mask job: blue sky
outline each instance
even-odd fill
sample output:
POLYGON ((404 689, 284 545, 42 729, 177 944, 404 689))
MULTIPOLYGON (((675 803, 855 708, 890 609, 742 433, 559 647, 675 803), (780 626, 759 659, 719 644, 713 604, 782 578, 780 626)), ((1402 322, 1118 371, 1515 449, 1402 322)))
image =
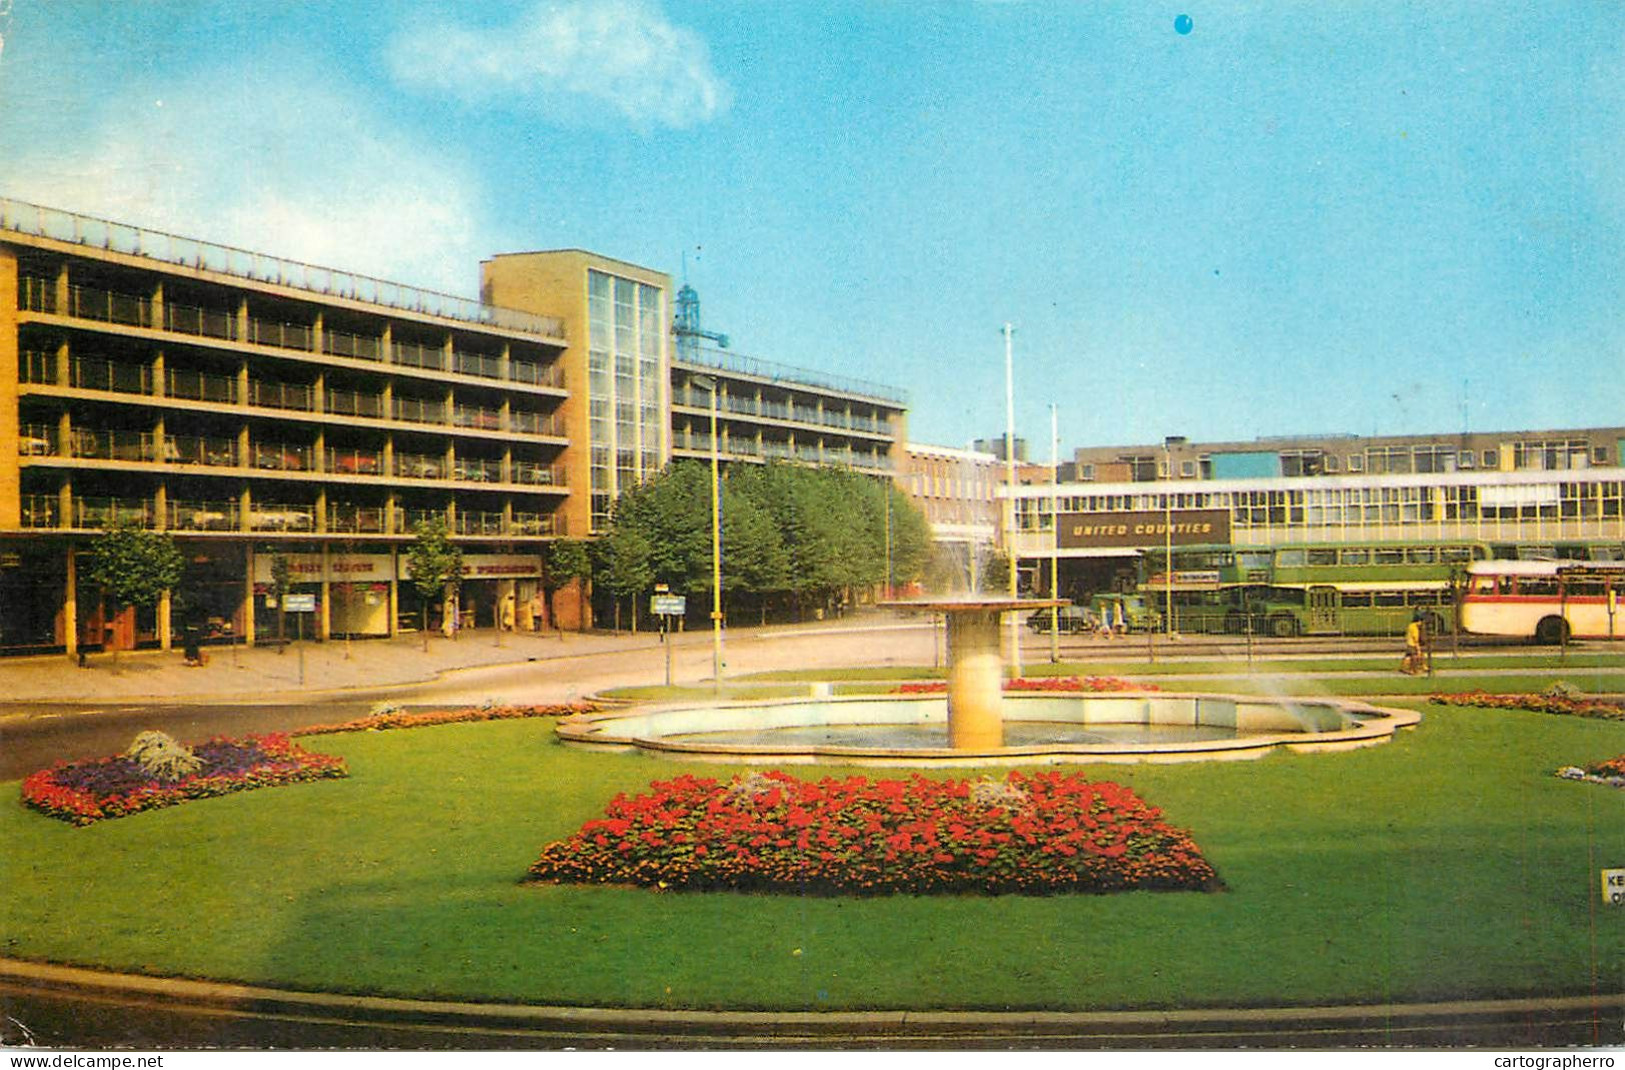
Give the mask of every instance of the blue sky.
POLYGON ((581 247, 669 272, 700 290, 705 322, 750 356, 891 384, 909 392, 911 438, 954 446, 1004 429, 1004 322, 1013 323, 1018 431, 1046 458, 1053 402, 1063 450, 1079 445, 1328 432, 1373 433, 1548 428, 1625 423, 1625 6, 1617 3, 1178 3, 582 0, 488 3, 15 0, 0 52, 0 194, 471 295, 483 256, 522 249, 581 247))

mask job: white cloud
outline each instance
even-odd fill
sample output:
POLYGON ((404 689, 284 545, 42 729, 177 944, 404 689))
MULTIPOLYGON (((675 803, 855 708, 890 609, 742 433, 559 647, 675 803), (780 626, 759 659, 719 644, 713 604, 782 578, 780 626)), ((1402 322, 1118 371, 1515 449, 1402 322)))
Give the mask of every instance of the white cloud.
POLYGON ((728 86, 712 69, 706 44, 695 32, 672 24, 659 11, 638 0, 571 0, 534 6, 508 25, 475 27, 424 19, 399 32, 387 46, 387 59, 392 76, 407 88, 448 93, 466 102, 486 104, 520 100, 554 118, 577 117, 585 109, 608 110, 635 124, 683 128, 710 120, 726 110, 732 97, 728 86))
POLYGON ((490 251, 481 235, 475 179, 443 149, 390 126, 359 95, 305 65, 271 64, 209 72, 156 92, 127 87, 87 134, 64 134, 59 143, 36 142, 15 155, 0 154, 0 189, 20 199, 212 242, 464 295, 477 293, 478 259, 490 251))

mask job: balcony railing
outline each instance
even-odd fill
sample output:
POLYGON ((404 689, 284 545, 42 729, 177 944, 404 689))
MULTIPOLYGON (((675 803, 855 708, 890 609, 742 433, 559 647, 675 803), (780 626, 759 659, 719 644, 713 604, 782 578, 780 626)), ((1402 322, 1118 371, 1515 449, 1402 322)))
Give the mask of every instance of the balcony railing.
POLYGON ((453 470, 453 480, 467 482, 493 483, 502 482, 502 463, 498 460, 474 459, 466 459, 458 458, 453 470))
POLYGON ((71 440, 73 457, 78 458, 138 462, 149 462, 157 460, 159 455, 156 438, 152 433, 147 432, 75 428, 71 440))
POLYGON ((19 426, 18 452, 22 456, 54 456, 58 454, 58 442, 56 428, 48 424, 29 423, 19 426))
POLYGON ((265 502, 255 502, 249 514, 251 530, 263 532, 294 531, 314 531, 315 510, 313 506, 298 504, 280 504, 265 502))
POLYGON ((248 323, 247 341, 258 345, 311 352, 315 347, 314 329, 311 325, 285 323, 254 318, 249 318, 248 323))
POLYGON ((444 479, 446 474, 446 465, 444 457, 429 455, 396 453, 395 458, 395 475, 408 478, 425 479, 444 479))
POLYGON ((347 332, 324 330, 322 334, 321 343, 322 352, 332 355, 370 361, 378 361, 382 359, 382 348, 381 339, 375 336, 360 335, 347 332))
POLYGON ((473 511, 458 508, 452 530, 457 534, 475 536, 506 535, 502 512, 484 511, 473 511))
POLYGON ((334 503, 329 506, 327 531, 339 533, 372 534, 384 533, 385 528, 385 509, 381 507, 361 506, 344 503, 334 503))
POLYGON ((550 535, 554 533, 554 519, 552 515, 532 512, 517 512, 513 513, 510 534, 528 536, 550 535))
POLYGON ((54 280, 38 276, 25 274, 19 277, 19 307, 24 311, 39 312, 49 314, 56 314, 56 288, 54 280))
POLYGON ((148 329, 153 326, 152 303, 151 298, 87 287, 70 286, 68 316, 148 329))
POLYGON ((184 531, 234 531, 239 529, 239 507, 237 502, 231 500, 209 501, 185 501, 171 500, 169 506, 168 527, 173 530, 184 531))
POLYGON ((454 352, 453 357, 453 370, 461 374, 496 379, 502 378, 503 372, 501 358, 486 355, 460 352, 454 352))
POLYGON ((236 340, 238 336, 238 319, 233 313, 190 306, 166 303, 163 308, 165 329, 175 332, 227 340, 236 340))
POLYGON ((531 361, 511 360, 509 364, 509 380, 516 383, 563 389, 565 384, 563 369, 560 364, 543 364, 531 361))
POLYGON ((360 392, 328 389, 325 394, 324 403, 324 411, 330 414, 374 418, 382 418, 384 413, 383 395, 379 394, 365 394, 360 392))
POLYGON ((19 352, 18 366, 19 382, 29 384, 55 385, 56 381, 56 354, 35 350, 24 350, 19 352))
POLYGON ((297 411, 315 411, 315 388, 308 384, 287 383, 257 380, 249 380, 249 403, 254 406, 297 411))
POLYGON ((236 439, 219 437, 169 436, 164 448, 164 459, 171 463, 183 465, 198 465, 216 467, 235 467, 239 463, 236 439))
POLYGON ((60 500, 58 496, 53 494, 28 494, 21 497, 20 506, 21 525, 25 528, 44 529, 53 529, 59 527, 59 512, 60 500))
POLYGON ((501 430, 501 411, 473 406, 458 405, 453 408, 452 421, 453 425, 459 427, 486 430, 501 430))
POLYGON ((263 470, 294 471, 308 471, 312 469, 312 447, 305 445, 299 445, 268 443, 254 443, 250 450, 254 467, 263 470))
POLYGON ((392 361, 398 365, 441 371, 445 370, 445 353, 443 348, 412 343, 394 342, 391 347, 392 361))
POLYGON ((437 509, 407 508, 409 509, 397 509, 394 514, 394 530, 391 534, 405 534, 414 532, 419 524, 446 521, 445 510, 437 509))
POLYGON ((527 485, 562 486, 566 483, 564 469, 522 460, 512 462, 512 482, 527 485))
POLYGON ((446 403, 442 401, 433 401, 404 397, 394 397, 392 407, 394 419, 401 421, 438 424, 446 424, 446 403))
POLYGON ((555 318, 482 304, 478 301, 369 277, 103 220, 0 197, 0 229, 132 255, 169 263, 455 320, 544 336, 552 339, 563 338, 563 323, 555 318))
POLYGON ((378 451, 342 450, 329 448, 326 452, 326 472, 344 475, 381 475, 383 471, 383 454, 378 451))
POLYGON ((69 363, 69 386, 79 389, 135 394, 151 394, 153 389, 151 366, 143 364, 117 363, 85 358, 72 358, 69 363))
POLYGON ((181 369, 165 369, 165 396, 181 399, 203 401, 226 404, 236 404, 238 399, 238 383, 236 378, 181 369))
POLYGON ((510 410, 509 419, 509 430, 514 433, 562 437, 564 433, 562 419, 557 414, 536 412, 524 410, 510 410))
POLYGON ((154 516, 153 503, 145 499, 124 499, 112 497, 79 497, 73 499, 73 518, 70 526, 77 529, 98 529, 120 524, 131 524, 144 528, 154 527, 154 516))

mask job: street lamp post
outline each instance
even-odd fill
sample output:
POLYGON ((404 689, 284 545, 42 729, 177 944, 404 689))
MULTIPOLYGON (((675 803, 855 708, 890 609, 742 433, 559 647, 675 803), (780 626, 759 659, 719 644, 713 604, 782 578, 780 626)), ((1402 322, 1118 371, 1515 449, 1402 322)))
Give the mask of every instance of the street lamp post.
POLYGON ((712 581, 713 671, 714 693, 720 694, 723 665, 721 531, 720 502, 720 459, 718 433, 718 382, 710 376, 695 376, 690 379, 690 384, 710 393, 710 438, 712 557, 712 581))
MULTIPOLYGON (((1013 367, 1012 344, 1013 327, 1007 322, 1003 327, 1005 346, 1006 410, 1007 419, 1005 441, 1006 480, 1007 484, 1006 535, 1008 562, 1008 594, 1011 600, 1018 598, 1017 553, 1015 535, 1016 518, 1014 438, 1013 367)), ((1020 650, 1020 625, 1019 614, 1011 613, 1009 619, 1012 677, 1020 678, 1022 672, 1020 650)))

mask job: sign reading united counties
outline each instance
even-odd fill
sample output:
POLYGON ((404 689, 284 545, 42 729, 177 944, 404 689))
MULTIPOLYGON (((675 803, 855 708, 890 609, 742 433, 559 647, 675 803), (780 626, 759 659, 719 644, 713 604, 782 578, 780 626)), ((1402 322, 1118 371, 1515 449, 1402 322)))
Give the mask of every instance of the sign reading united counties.
POLYGON ((1170 514, 1163 511, 1064 513, 1059 516, 1058 546, 1063 549, 1128 547, 1159 547, 1171 540, 1174 545, 1192 545, 1229 542, 1229 512, 1225 510, 1175 510, 1170 514))

